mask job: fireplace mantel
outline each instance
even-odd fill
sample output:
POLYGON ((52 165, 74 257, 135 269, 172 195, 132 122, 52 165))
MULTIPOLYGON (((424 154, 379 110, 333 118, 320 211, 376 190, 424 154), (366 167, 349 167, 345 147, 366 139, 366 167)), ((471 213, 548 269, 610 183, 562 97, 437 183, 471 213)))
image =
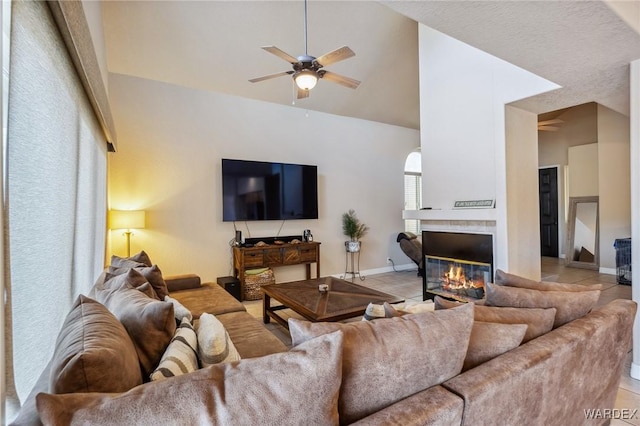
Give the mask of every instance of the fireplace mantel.
POLYGON ((496 209, 429 209, 427 210, 403 210, 402 216, 404 220, 442 221, 496 221, 496 209))

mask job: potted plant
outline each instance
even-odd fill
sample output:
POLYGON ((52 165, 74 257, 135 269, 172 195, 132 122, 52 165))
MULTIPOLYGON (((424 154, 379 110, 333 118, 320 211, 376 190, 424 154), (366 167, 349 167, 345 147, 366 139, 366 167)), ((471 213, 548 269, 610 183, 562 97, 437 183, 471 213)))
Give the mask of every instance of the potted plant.
POLYGON ((345 246, 348 252, 358 252, 360 249, 360 238, 366 234, 369 228, 358 219, 354 210, 352 209, 342 215, 342 226, 344 235, 350 238, 350 240, 345 242, 345 246))

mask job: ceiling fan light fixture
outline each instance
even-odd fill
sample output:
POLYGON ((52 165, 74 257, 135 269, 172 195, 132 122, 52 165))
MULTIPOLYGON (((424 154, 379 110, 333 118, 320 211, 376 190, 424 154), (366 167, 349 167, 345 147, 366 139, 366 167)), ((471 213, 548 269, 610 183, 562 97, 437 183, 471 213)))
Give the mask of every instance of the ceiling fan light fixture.
POLYGON ((318 78, 316 73, 310 70, 303 70, 298 73, 294 76, 294 80, 299 88, 303 90, 310 90, 314 88, 317 83, 318 78))

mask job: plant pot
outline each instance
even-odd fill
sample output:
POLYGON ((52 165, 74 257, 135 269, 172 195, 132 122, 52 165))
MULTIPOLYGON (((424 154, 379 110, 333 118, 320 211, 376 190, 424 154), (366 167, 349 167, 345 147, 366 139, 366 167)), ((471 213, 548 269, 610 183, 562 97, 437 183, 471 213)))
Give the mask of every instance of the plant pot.
POLYGON ((345 245, 347 252, 353 253, 358 252, 360 251, 361 245, 360 241, 345 241, 345 245))

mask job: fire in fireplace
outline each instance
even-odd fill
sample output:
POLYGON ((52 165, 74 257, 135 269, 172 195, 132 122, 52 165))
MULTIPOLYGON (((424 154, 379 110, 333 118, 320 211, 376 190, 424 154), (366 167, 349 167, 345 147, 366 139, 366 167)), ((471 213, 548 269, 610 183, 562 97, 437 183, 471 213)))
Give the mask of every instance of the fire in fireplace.
POLYGON ((493 235, 423 231, 423 250, 425 270, 423 277, 423 300, 432 299, 436 295, 457 299, 480 299, 484 297, 484 291, 485 283, 490 282, 493 275, 493 235))

